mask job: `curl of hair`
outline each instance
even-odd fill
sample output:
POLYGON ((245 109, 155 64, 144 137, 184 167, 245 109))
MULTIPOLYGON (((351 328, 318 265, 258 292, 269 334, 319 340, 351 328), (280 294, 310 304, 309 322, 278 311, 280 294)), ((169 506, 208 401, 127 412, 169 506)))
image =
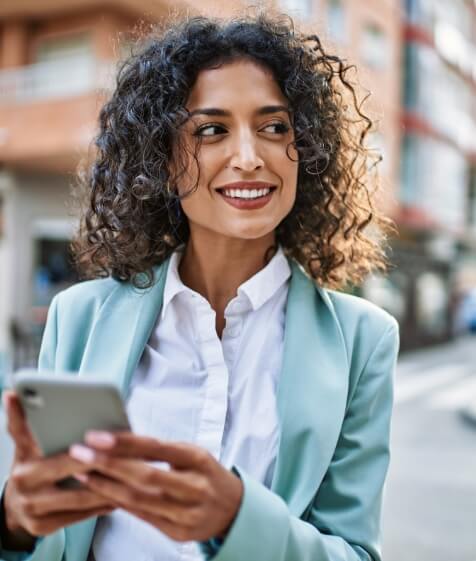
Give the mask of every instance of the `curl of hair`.
POLYGON ((288 256, 298 262, 315 282, 333 289, 359 284, 372 271, 386 269, 385 242, 393 223, 376 209, 374 196, 378 188, 377 174, 371 172, 378 160, 366 146, 365 140, 373 122, 364 113, 348 74, 353 67, 337 56, 326 53, 318 36, 296 31, 290 17, 256 14, 227 21, 203 17, 188 18, 151 33, 140 44, 140 50, 124 61, 118 71, 115 90, 100 111, 98 133, 95 139, 96 156, 92 166, 80 176, 80 183, 86 191, 86 203, 72 248, 78 268, 86 278, 110 276, 142 288, 153 282, 153 267, 164 261, 179 245, 186 243, 190 232, 175 188, 187 166, 179 129, 187 118, 186 101, 199 72, 238 59, 250 59, 270 70, 290 105, 293 117, 294 145, 299 155, 296 204, 276 229, 276 239, 288 256), (179 159, 173 176, 168 166, 173 152, 179 159))

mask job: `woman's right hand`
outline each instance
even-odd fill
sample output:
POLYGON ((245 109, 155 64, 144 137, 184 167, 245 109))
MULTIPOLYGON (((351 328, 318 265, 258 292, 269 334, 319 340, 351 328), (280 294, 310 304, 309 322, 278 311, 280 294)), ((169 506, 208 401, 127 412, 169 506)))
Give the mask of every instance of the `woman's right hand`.
POLYGON ((84 488, 72 489, 60 489, 55 483, 69 476, 86 472, 88 468, 83 463, 73 460, 68 453, 47 457, 43 457, 27 425, 21 405, 15 393, 10 391, 4 391, 4 401, 8 422, 8 430, 15 444, 14 462, 3 495, 3 512, 0 511, 2 533, 0 540, 4 549, 26 551, 33 549, 37 537, 47 535, 61 528, 93 516, 105 514, 113 510, 114 506, 102 497, 84 488))

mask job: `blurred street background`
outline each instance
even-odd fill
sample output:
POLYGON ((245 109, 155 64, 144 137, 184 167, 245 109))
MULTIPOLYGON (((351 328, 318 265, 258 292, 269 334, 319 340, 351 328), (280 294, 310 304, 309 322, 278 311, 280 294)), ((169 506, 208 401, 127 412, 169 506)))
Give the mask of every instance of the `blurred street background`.
MULTIPOLYGON (((362 95, 372 93, 364 107, 376 124, 367 145, 384 157, 379 165, 384 188, 382 207, 396 222, 399 234, 390 240, 392 269, 386 277, 373 276, 356 292, 388 310, 401 324, 401 353, 397 372, 392 464, 387 486, 384 519, 384 561, 476 561, 476 0, 276 0, 266 3, 291 16, 308 31, 319 34, 328 52, 335 52, 357 66, 362 95)), ((0 390, 9 373, 23 366, 35 366, 48 306, 54 294, 78 280, 72 267, 68 247, 76 222, 71 190, 79 161, 86 155, 95 132, 99 108, 112 90, 117 62, 129 54, 137 23, 158 23, 172 11, 195 14, 232 15, 248 4, 237 0, 222 2, 207 0, 67 0, 1 0, 0 5, 0 390)), ((0 407, 0 477, 7 474, 12 456, 0 407)))

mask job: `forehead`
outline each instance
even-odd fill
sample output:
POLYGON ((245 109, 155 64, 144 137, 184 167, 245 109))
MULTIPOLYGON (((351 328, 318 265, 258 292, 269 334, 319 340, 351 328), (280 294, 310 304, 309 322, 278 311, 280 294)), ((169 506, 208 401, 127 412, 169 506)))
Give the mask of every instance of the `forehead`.
POLYGON ((258 107, 275 103, 280 104, 286 103, 286 99, 280 89, 271 72, 258 64, 248 60, 239 60, 224 64, 218 68, 207 69, 200 72, 188 98, 187 108, 191 110, 201 107, 215 107, 226 108, 231 110, 250 107, 258 107))

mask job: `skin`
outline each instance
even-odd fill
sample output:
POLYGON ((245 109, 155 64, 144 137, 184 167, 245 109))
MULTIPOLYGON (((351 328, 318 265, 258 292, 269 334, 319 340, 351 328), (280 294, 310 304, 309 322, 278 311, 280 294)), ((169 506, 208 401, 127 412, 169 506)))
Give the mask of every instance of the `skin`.
MULTIPOLYGON (((187 108, 191 112, 204 108, 219 108, 230 112, 230 116, 196 115, 184 125, 184 138, 188 144, 188 152, 194 152, 196 138, 192 134, 199 128, 211 123, 218 126, 201 129, 203 142, 198 156, 200 179, 197 190, 182 200, 182 208, 189 221, 190 237, 179 271, 184 283, 207 299, 216 313, 216 327, 220 338, 224 325, 224 310, 228 302, 235 296, 240 285, 263 268, 266 250, 275 243, 275 229, 291 210, 295 201, 298 169, 297 154, 293 147, 288 148, 291 159, 286 155, 286 148, 294 139, 289 113, 282 111, 259 116, 259 109, 266 106, 288 106, 287 101, 270 73, 251 61, 240 60, 215 69, 201 72, 189 97, 187 108), (239 210, 226 203, 216 189, 228 183, 254 180, 266 181, 278 186, 270 202, 261 209, 239 210), (283 125, 290 129, 284 133, 280 131, 283 125)), ((196 165, 190 160, 190 174, 178 188, 179 193, 185 193, 195 185, 198 175, 196 165)))
MULTIPOLYGON (((194 114, 181 129, 189 154, 194 152, 201 133, 202 144, 198 153, 200 176, 197 190, 182 200, 182 207, 190 226, 190 238, 180 265, 180 274, 184 283, 207 299, 216 313, 217 334, 221 337, 225 322, 224 310, 240 285, 263 268, 266 250, 275 243, 275 229, 291 210, 296 196, 298 164, 295 150, 288 146, 294 139, 290 114, 284 109, 262 114, 262 107, 287 106, 287 101, 269 72, 251 61, 239 60, 214 69, 202 71, 190 93, 186 108, 194 114), (261 209, 239 210, 227 204, 215 189, 229 182, 262 180, 277 186, 270 202, 261 209), (204 108, 216 108, 229 113, 225 116, 194 113, 204 108)), ((146 521, 177 541, 202 540, 226 535, 240 507, 243 491, 242 481, 202 448, 186 443, 161 441, 128 433, 88 432, 84 442, 72 446, 68 453, 46 458, 42 457, 27 426, 20 404, 14 393, 6 391, 4 399, 10 433, 15 443, 15 458, 4 496, 5 521, 8 534, 2 537, 4 545, 11 549, 26 550, 34 546, 34 536, 46 535, 75 522, 121 508, 146 521), (83 483, 83 489, 65 490, 54 486, 57 481, 72 474, 83 483), (150 460, 170 463, 170 471, 159 470, 149 465, 150 460)), ((191 157, 188 167, 189 173, 176 188, 182 195, 196 184, 198 171, 191 157)))

